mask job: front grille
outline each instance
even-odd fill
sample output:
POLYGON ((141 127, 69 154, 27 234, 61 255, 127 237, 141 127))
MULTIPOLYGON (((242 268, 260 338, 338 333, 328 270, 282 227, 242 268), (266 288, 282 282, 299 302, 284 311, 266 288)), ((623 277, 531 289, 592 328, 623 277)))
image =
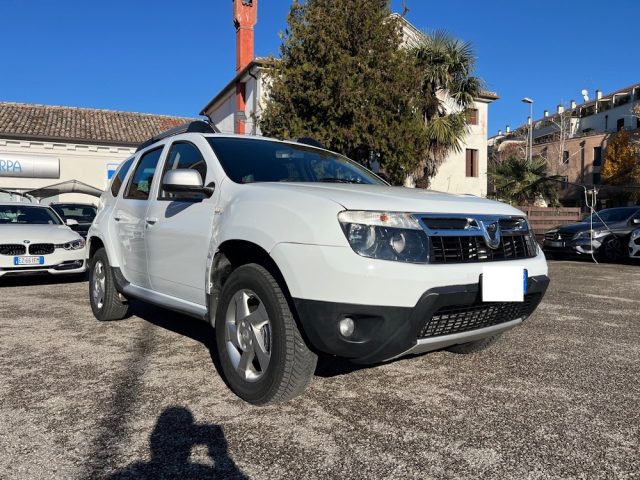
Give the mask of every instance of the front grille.
POLYGON ((431 248, 430 263, 460 263, 509 260, 531 258, 537 256, 537 245, 528 233, 518 233, 510 234, 504 233, 499 247, 495 250, 488 247, 482 236, 431 236, 431 248))
POLYGON ((493 326, 530 315, 539 301, 541 293, 526 294, 523 302, 478 302, 468 305, 456 305, 444 307, 438 310, 424 326, 419 333, 420 338, 434 337, 470 331, 493 326))
POLYGON ((26 249, 25 245, 17 244, 2 244, 0 247, 0 254, 5 255, 23 255, 26 253, 26 249))
POLYGON ((35 255, 45 255, 50 254, 54 252, 55 248, 54 244, 46 243, 41 243, 39 244, 33 244, 29 246, 29 253, 35 255))

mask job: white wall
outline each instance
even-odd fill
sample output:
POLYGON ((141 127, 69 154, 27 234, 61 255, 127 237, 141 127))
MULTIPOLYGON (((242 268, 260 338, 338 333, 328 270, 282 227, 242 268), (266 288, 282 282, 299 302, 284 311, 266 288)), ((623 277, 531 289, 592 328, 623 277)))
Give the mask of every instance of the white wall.
POLYGON ((488 117, 488 102, 476 101, 475 106, 478 110, 478 125, 469 125, 469 132, 461 146, 461 152, 452 152, 441 165, 435 177, 431 179, 430 189, 444 192, 460 194, 471 194, 481 196, 486 196, 487 190, 487 139, 488 117), (466 177, 466 149, 478 149, 478 177, 466 177))
MULTIPOLYGON (((7 177, 0 176, 0 188, 26 190, 43 187, 69 180, 78 180, 100 189, 105 189, 108 184, 107 175, 108 167, 113 168, 134 153, 135 148, 71 144, 13 140, 0 138, 0 158, 2 153, 27 157, 33 155, 60 159, 60 179, 25 178, 7 177)), ((44 200, 43 203, 49 203, 55 201, 75 201, 89 203, 97 203, 97 197, 73 193, 59 196, 44 200)), ((9 200, 8 195, 0 193, 0 200, 9 200)))

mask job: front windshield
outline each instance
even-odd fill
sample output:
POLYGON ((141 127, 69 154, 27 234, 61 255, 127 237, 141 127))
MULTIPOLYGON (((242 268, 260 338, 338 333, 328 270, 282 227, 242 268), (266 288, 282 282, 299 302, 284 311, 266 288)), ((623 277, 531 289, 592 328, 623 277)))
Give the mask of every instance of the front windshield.
POLYGON ((593 220, 593 223, 602 223, 603 221, 606 223, 612 223, 625 221, 635 213, 639 211, 640 209, 636 208, 615 208, 611 209, 606 209, 599 212, 591 216, 586 217, 583 222, 589 223, 593 220))
POLYGON ((60 225, 61 222, 59 218, 50 208, 25 205, 0 205, 0 225, 7 224, 34 224, 41 224, 60 225))
POLYGON ((275 182, 318 182, 386 185, 386 183, 358 164, 340 155, 316 148, 273 141, 250 138, 222 137, 209 137, 208 140, 227 175, 236 183, 275 182))
POLYGON ((77 221, 80 223, 92 223, 97 213, 96 207, 92 205, 76 204, 58 204, 51 207, 63 218, 66 219, 72 219, 77 221))

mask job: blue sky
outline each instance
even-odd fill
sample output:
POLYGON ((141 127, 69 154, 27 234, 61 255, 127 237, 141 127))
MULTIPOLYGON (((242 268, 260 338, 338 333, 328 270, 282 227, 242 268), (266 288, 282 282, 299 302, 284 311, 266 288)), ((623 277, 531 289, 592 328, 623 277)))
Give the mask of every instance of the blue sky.
MULTIPOLYGON (((235 67, 235 38, 231 20, 232 1, 228 0, 121 0, 99 1, 73 0, 2 0, 0 11, 0 100, 116 109, 193 116, 232 78, 235 67)), ((473 44, 478 58, 477 73, 502 98, 490 107, 489 135, 508 124, 513 127, 525 121, 529 107, 519 101, 524 95, 535 99, 534 116, 539 117, 545 108, 551 110, 561 101, 580 100, 580 92, 584 87, 592 94, 597 87, 606 93, 640 81, 640 57, 637 32, 639 28, 636 0, 611 0, 604 2, 589 0, 454 1, 406 0, 409 21, 422 30, 443 29, 473 44)), ((256 31, 256 55, 277 54, 280 41, 277 33, 284 28, 290 0, 259 0, 259 21, 256 31)), ((394 11, 402 11, 401 0, 392 0, 394 11)))

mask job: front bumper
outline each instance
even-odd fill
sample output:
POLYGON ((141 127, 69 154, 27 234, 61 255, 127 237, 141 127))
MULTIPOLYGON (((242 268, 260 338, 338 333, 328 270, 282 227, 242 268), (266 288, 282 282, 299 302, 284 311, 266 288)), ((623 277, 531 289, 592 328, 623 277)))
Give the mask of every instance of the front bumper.
POLYGON ((0 255, 0 277, 7 276, 17 276, 43 274, 61 275, 66 274, 78 274, 86 271, 85 248, 78 250, 70 250, 56 249, 52 254, 42 255, 44 258, 44 263, 40 265, 19 266, 14 264, 14 256, 8 255, 0 255))
POLYGON ((593 243, 590 238, 584 238, 576 240, 556 241, 544 240, 543 247, 543 252, 560 255, 578 255, 576 256, 596 254, 602 244, 601 239, 593 239, 593 243))
POLYGON ((339 303, 293 298, 305 334, 312 345, 321 352, 351 359, 359 363, 376 363, 412 353, 420 353, 480 339, 505 331, 523 322, 538 306, 549 284, 549 278, 545 275, 529 276, 525 302, 518 303, 502 302, 482 303, 479 283, 432 288, 424 292, 414 307, 398 307, 339 303), (352 318, 356 324, 352 337, 346 338, 339 333, 339 322, 346 317, 352 318))

